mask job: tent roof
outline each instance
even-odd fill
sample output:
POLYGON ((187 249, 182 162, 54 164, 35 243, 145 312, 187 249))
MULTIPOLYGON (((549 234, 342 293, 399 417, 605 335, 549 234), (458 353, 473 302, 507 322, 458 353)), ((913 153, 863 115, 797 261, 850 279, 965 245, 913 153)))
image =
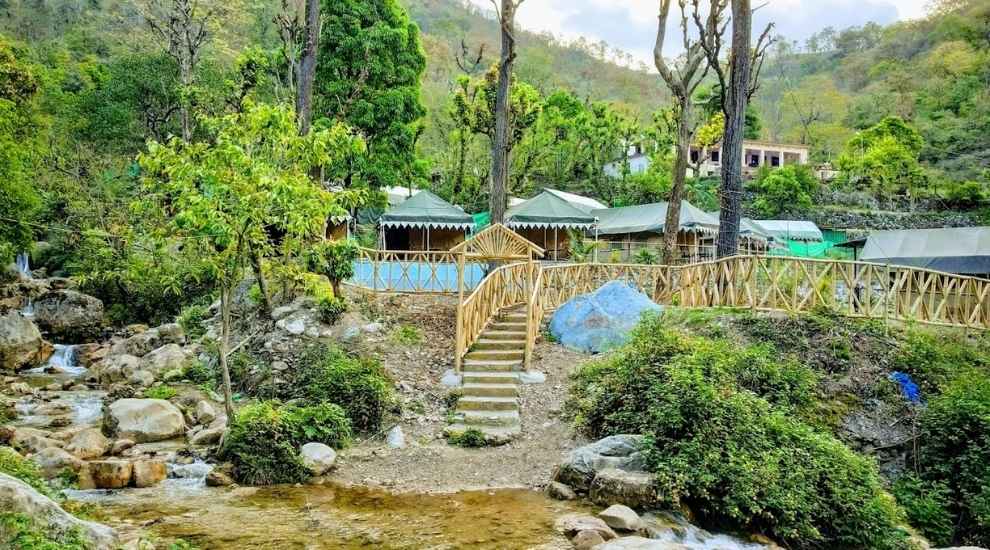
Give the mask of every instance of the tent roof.
POLYGON ((608 206, 593 198, 548 188, 544 190, 566 201, 572 205, 586 213, 590 213, 594 210, 609 208, 608 206))
POLYGON ((957 228, 875 231, 870 233, 860 258, 865 261, 924 268, 960 274, 990 274, 990 227, 966 227, 957 228))
POLYGON ((810 241, 819 242, 824 240, 821 230, 813 222, 809 221, 775 220, 755 220, 756 224, 760 227, 764 229, 767 234, 777 240, 785 241, 789 240, 798 241, 810 241))
MULTIPOLYGON (((740 218, 740 235, 752 238, 767 240, 770 238, 769 232, 753 219, 749 218, 740 218)), ((720 211, 715 211, 707 213, 717 222, 720 223, 720 211)))
POLYGON ((470 230, 474 225, 474 221, 471 215, 467 214, 460 207, 452 205, 429 191, 422 190, 399 205, 389 209, 380 218, 381 225, 385 227, 403 227, 453 229, 470 230))
POLYGON ((506 225, 511 228, 590 228, 595 222, 595 217, 579 209, 570 203, 554 194, 545 191, 517 206, 510 208, 506 214, 506 225))
POLYGON ((382 190, 386 193, 389 206, 396 206, 400 204, 419 193, 422 190, 400 186, 394 186, 392 187, 383 187, 382 190))
MULTIPOLYGON (((601 235, 648 232, 662 232, 665 224, 667 212, 667 202, 660 202, 648 204, 596 210, 592 213, 599 218, 597 232, 601 235)), ((686 201, 682 201, 680 216, 680 229, 711 233, 717 232, 718 221, 703 211, 686 201)))

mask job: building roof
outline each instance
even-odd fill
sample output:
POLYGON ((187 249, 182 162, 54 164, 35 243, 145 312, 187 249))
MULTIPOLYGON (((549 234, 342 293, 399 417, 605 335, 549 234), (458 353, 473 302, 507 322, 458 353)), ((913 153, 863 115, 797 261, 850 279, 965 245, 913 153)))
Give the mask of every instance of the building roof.
POLYGON ((590 228, 595 222, 594 216, 578 208, 567 201, 552 193, 545 191, 517 206, 511 208, 506 212, 505 225, 513 229, 524 228, 590 228))
POLYGON ((957 228, 875 231, 870 233, 860 258, 864 261, 923 268, 961 274, 990 274, 990 227, 966 227, 957 228))
POLYGON ((407 227, 470 230, 475 225, 472 216, 459 207, 449 203, 429 191, 421 190, 399 205, 389 209, 380 217, 380 224, 385 227, 407 227))
POLYGON ((548 188, 543 191, 553 194, 588 214, 594 210, 609 208, 608 206, 593 198, 548 188))
POLYGON ((813 222, 809 221, 777 220, 754 220, 759 227, 763 228, 768 235, 776 240, 783 241, 797 241, 820 242, 824 240, 821 230, 813 222))
MULTIPOLYGON (((769 240, 770 238, 769 232, 761 226, 753 219, 744 217, 740 219, 739 235, 746 238, 762 240, 769 240)), ((716 220, 716 222, 720 223, 720 211, 707 212, 709 215, 716 220)))
MULTIPOLYGON (((664 229, 667 212, 667 201, 649 204, 596 210, 592 212, 598 219, 597 234, 602 235, 647 232, 661 233, 664 229)), ((687 201, 682 201, 680 215, 680 229, 684 230, 711 233, 717 232, 718 221, 703 211, 687 201)))
POLYGON ((397 206, 420 192, 420 190, 401 186, 395 186, 391 187, 383 187, 382 190, 386 193, 389 206, 397 206))

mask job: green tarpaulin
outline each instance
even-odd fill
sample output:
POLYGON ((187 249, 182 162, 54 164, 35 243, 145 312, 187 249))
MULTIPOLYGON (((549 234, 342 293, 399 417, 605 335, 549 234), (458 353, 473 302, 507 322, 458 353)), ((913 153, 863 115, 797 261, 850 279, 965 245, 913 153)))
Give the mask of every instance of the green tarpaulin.
MULTIPOLYGON (((663 233, 668 208, 666 202, 596 210, 591 213, 598 218, 597 234, 602 235, 608 235, 647 232, 663 233)), ((717 233, 718 221, 710 216, 687 201, 682 201, 680 215, 680 229, 684 230, 717 233)))
POLYGON ((966 227, 910 230, 875 231, 870 233, 860 257, 864 261, 924 268, 960 274, 981 275, 990 274, 990 227, 966 227))
POLYGON ((595 222, 594 216, 588 214, 561 198, 551 193, 544 192, 508 210, 506 214, 506 226, 513 229, 544 228, 590 228, 595 222))
POLYGON ((445 201, 431 192, 422 189, 412 197, 406 200, 399 205, 386 211, 380 218, 380 224, 384 227, 403 227, 471 230, 475 224, 472 216, 459 207, 445 201))

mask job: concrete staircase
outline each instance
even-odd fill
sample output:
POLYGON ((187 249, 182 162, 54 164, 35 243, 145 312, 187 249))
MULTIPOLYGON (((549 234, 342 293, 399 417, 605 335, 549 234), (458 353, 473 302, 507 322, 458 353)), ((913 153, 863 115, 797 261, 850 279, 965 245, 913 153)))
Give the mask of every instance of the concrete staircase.
POLYGON ((464 358, 462 392, 455 411, 457 420, 446 428, 448 433, 461 433, 472 428, 480 430, 491 443, 504 443, 521 433, 519 397, 520 373, 522 369, 525 351, 526 331, 526 311, 523 307, 504 311, 487 327, 478 340, 464 358))

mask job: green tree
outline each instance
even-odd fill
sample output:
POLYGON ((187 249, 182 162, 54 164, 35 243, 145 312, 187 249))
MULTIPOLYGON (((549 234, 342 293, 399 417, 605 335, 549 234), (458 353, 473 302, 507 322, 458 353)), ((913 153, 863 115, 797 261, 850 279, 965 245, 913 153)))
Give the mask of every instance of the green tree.
POLYGON ((785 212, 792 211, 805 211, 810 210, 813 204, 812 200, 818 186, 818 182, 808 166, 800 165, 789 165, 775 169, 762 169, 753 182, 752 187, 759 193, 753 204, 763 218, 773 218, 785 212))
POLYGON ((416 140, 421 130, 419 122, 425 113, 420 96, 420 82, 426 63, 419 37, 419 30, 396 0, 324 0, 322 7, 323 24, 321 29, 315 84, 314 116, 345 122, 365 137, 369 154, 356 159, 347 180, 352 184, 354 176, 360 176, 374 188, 399 182, 415 182, 426 177, 425 165, 417 159, 415 152, 416 140))
POLYGON ((32 69, 18 57, 20 52, 0 37, 0 265, 6 265, 16 253, 28 249, 33 241, 33 232, 30 224, 40 205, 40 199, 33 185, 42 152, 41 125, 35 106, 34 98, 38 88, 38 82, 32 69))
POLYGON ((190 143, 175 139, 165 144, 150 142, 148 152, 139 156, 145 193, 144 209, 169 219, 169 235, 173 238, 203 239, 212 251, 210 259, 221 289, 222 332, 219 353, 228 417, 234 418, 227 361, 230 345, 232 291, 242 278, 245 266, 256 252, 263 257, 277 246, 286 254, 299 252, 303 242, 319 236, 328 215, 342 215, 361 200, 360 193, 350 191, 333 193, 314 183, 307 174, 315 167, 329 164, 362 148, 364 143, 342 124, 299 137, 294 114, 290 109, 248 102, 243 112, 205 121, 211 133, 210 142, 190 143))
POLYGON ((924 142, 918 131, 898 117, 886 117, 877 124, 860 132, 849 141, 843 153, 837 160, 837 166, 843 172, 838 182, 858 188, 870 189, 879 196, 901 193, 905 193, 912 197, 927 183, 927 176, 919 162, 919 156, 924 142))

